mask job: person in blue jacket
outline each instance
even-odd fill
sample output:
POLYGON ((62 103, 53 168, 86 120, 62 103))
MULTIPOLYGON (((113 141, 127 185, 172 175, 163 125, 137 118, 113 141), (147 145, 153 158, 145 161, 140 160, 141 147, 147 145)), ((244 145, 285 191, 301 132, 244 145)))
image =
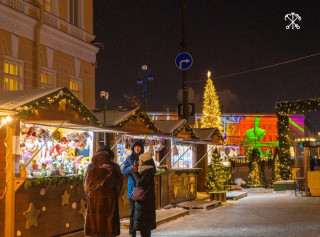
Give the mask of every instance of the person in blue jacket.
POLYGON ((140 154, 144 154, 144 145, 143 141, 139 140, 137 140, 137 141, 133 143, 131 148, 132 152, 126 159, 123 165, 123 174, 128 176, 127 193, 127 197, 129 198, 130 202, 130 218, 129 235, 133 237, 137 236, 136 235, 136 231, 133 226, 134 222, 133 217, 134 219, 134 211, 135 201, 134 201, 130 198, 134 188, 134 181, 133 177, 131 173, 131 170, 134 165, 137 166, 140 154))

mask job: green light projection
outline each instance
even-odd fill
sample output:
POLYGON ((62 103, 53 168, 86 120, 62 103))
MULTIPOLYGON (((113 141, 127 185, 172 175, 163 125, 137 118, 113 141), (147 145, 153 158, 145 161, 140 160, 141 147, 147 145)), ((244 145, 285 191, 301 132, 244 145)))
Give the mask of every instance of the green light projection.
POLYGON ((266 130, 261 128, 259 128, 260 124, 260 119, 262 119, 258 117, 254 119, 254 128, 246 130, 246 136, 243 137, 243 138, 242 146, 250 146, 253 148, 259 149, 258 150, 259 152, 261 157, 265 157, 269 155, 270 150, 266 150, 265 153, 262 149, 262 147, 274 147, 278 146, 279 142, 261 142, 263 138, 266 134, 266 130))

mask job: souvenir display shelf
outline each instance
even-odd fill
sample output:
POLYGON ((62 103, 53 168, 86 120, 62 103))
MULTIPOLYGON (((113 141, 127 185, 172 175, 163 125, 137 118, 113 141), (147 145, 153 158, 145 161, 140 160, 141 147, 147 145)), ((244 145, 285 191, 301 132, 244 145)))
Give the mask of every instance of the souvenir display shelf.
POLYGON ((91 157, 93 148, 92 133, 85 131, 71 129, 59 128, 21 123, 20 138, 20 155, 21 175, 22 177, 35 178, 76 175, 83 175, 91 157))

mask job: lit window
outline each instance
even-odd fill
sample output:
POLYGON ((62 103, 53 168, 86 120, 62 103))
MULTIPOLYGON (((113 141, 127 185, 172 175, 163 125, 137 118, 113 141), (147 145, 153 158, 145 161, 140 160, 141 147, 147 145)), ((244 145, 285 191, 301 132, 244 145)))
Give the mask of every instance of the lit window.
POLYGON ((45 11, 50 12, 51 12, 51 0, 45 0, 45 11))
POLYGON ((69 87, 72 92, 78 99, 82 100, 82 83, 84 83, 80 80, 75 79, 71 79, 70 82, 70 83, 69 87))
POLYGON ((45 89, 52 88, 56 86, 56 72, 43 68, 41 71, 40 75, 41 89, 45 89))
POLYGON ((50 74, 42 72, 41 75, 41 83, 46 84, 51 84, 51 81, 50 74))
POLYGON ((19 74, 20 65, 19 63, 8 61, 5 60, 4 63, 4 90, 7 91, 14 91, 22 89, 22 81, 20 73, 19 74))
POLYGON ((70 23, 74 25, 75 26, 79 26, 79 0, 69 0, 69 9, 70 19, 70 23))

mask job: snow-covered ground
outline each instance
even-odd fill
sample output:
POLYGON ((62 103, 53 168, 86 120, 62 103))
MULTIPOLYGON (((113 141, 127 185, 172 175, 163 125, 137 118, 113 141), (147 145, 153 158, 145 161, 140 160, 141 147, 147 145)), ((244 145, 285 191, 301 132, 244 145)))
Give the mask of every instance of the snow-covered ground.
MULTIPOLYGON (((164 236, 168 237, 175 236, 267 236, 320 236, 320 197, 308 197, 294 196, 294 192, 290 191, 280 192, 274 192, 273 190, 257 189, 242 190, 248 192, 248 196, 236 201, 228 201, 220 207, 208 211, 196 210, 192 210, 190 215, 178 219, 159 226, 156 230, 152 231, 152 236, 164 236)), ((128 236, 127 230, 123 230, 121 236, 128 236)))

